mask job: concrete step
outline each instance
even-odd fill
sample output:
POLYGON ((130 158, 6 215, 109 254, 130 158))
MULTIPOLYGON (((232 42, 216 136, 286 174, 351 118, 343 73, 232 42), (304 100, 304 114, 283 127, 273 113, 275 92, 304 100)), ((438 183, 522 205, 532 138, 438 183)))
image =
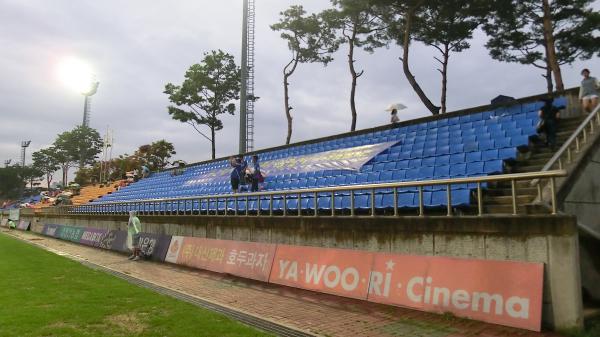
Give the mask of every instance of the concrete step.
MULTIPOLYGON (((485 194, 488 196, 492 197, 499 196, 511 196, 512 194, 512 189, 510 188, 502 187, 498 187, 496 188, 491 188, 487 190, 486 190, 485 194)), ((521 194, 526 195, 537 195, 537 188, 533 187, 523 187, 517 189, 517 195, 521 194)))
MULTIPOLYGON (((484 205, 512 205, 512 195, 505 196, 489 196, 484 198, 484 205)), ((522 205, 530 203, 536 198, 536 194, 517 194, 516 198, 517 202, 517 205, 522 205)))
MULTIPOLYGON (((549 210, 542 206, 536 205, 517 205, 517 214, 522 215, 530 215, 537 214, 535 215, 544 214, 551 214, 550 210, 549 210)), ((485 205, 484 203, 485 213, 490 214, 512 214, 513 212, 512 205, 485 205)))
POLYGON ((541 171, 543 167, 543 165, 539 164, 535 165, 528 165, 518 166, 513 169, 513 173, 517 173, 536 172, 541 171))
POLYGON ((518 161, 516 167, 531 166, 538 165, 542 167, 547 163, 552 156, 548 155, 549 156, 544 156, 540 158, 536 156, 532 156, 530 159, 522 161, 518 161))

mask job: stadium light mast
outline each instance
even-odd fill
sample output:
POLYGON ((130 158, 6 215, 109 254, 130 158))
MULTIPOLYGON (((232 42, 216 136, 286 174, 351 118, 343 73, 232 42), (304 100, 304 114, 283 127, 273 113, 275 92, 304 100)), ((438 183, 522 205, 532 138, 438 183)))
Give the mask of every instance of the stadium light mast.
POLYGON ((93 80, 91 84, 90 85, 90 90, 81 94, 85 96, 84 103, 84 110, 82 126, 87 127, 89 127, 91 110, 91 98, 97 91, 99 85, 98 81, 93 80))
POLYGON ((242 154, 248 152, 253 151, 254 147, 254 103, 259 98, 254 95, 254 45, 255 23, 255 0, 243 0, 243 11, 241 73, 240 102, 240 121, 239 144, 239 153, 242 154))
POLYGON ((25 167, 25 163, 26 149, 30 145, 31 141, 22 141, 21 144, 21 166, 24 167, 25 167))

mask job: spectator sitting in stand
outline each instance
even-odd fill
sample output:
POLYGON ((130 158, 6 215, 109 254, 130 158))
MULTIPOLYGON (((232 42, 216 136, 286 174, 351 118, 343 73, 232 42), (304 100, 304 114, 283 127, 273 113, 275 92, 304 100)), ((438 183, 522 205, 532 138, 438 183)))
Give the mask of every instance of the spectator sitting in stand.
POLYGON ((146 178, 149 177, 150 173, 150 169, 145 165, 143 165, 141 166, 142 178, 146 178))

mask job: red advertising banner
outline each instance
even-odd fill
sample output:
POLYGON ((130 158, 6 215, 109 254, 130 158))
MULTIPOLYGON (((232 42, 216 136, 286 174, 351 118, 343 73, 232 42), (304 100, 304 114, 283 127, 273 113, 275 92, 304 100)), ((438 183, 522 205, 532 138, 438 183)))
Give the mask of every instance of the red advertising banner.
POLYGON ((293 287, 306 289, 360 299, 366 299, 369 282, 369 276, 373 259, 373 253, 363 251, 282 245, 278 245, 269 282, 293 287))
POLYGON ((377 253, 375 257, 371 273, 368 300, 375 302, 403 306, 433 312, 450 312, 458 316, 494 323, 538 331, 540 330, 543 280, 543 264, 538 263, 451 258, 445 257, 415 256, 377 253))
POLYGON ((179 237, 172 237, 170 246, 167 252, 166 261, 183 265, 222 273, 226 273, 242 277, 263 281, 268 281, 271 268, 276 249, 276 244, 271 244, 210 239, 191 237, 179 237))

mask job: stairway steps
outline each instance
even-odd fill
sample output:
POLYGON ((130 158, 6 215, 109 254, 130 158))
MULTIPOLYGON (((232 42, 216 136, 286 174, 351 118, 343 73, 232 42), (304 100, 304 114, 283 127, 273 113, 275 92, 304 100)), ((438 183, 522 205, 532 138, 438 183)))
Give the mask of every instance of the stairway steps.
MULTIPOLYGON (((512 189, 508 187, 497 187, 499 188, 495 188, 489 189, 485 192, 487 196, 493 197, 498 196, 511 196, 512 194, 512 189)), ((521 188, 517 188, 517 195, 531 195, 536 196, 537 194, 537 188, 535 187, 523 187, 521 188)))
MULTIPOLYGON (((506 196, 496 196, 488 197, 484 198, 484 205, 512 205, 512 198, 511 194, 506 196)), ((517 198, 517 205, 521 205, 532 202, 536 195, 534 194, 525 194, 521 195, 517 193, 516 200, 517 198)))
MULTIPOLYGON (((528 215, 537 214, 535 215, 544 214, 550 214, 549 210, 542 206, 536 205, 517 205, 517 213, 520 215, 528 215)), ((512 205, 488 205, 490 206, 484 204, 485 208, 485 213, 494 214, 512 214, 513 212, 512 205)))

